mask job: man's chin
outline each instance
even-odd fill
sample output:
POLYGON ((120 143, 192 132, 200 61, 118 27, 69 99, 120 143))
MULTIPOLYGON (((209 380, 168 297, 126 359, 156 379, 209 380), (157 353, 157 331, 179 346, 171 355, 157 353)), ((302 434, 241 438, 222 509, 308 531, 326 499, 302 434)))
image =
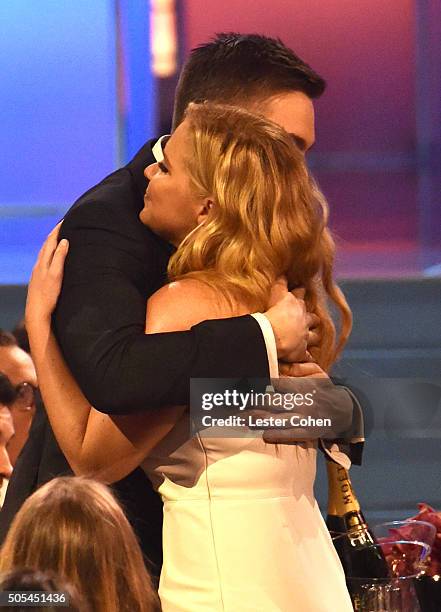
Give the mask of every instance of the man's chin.
POLYGON ((138 216, 142 224, 148 227, 148 213, 144 207, 140 212, 138 216))

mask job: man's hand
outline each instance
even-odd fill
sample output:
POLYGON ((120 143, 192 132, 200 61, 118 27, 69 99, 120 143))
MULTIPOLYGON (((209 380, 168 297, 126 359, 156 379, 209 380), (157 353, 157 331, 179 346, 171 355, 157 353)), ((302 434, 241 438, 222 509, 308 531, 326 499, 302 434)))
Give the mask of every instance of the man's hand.
POLYGON ((317 364, 314 362, 308 362, 304 363, 279 363, 279 371, 281 376, 295 377, 298 378, 302 377, 315 378, 329 378, 328 374, 317 364))
POLYGON ((282 276, 273 286, 270 299, 270 308, 264 313, 270 322, 275 336, 278 359, 287 362, 301 362, 307 360, 307 348, 319 344, 319 335, 314 329, 319 325, 319 318, 315 315, 307 312, 304 300, 304 289, 297 289, 292 292, 288 291, 286 279, 282 276))
POLYGON ((299 427, 292 428, 288 425, 280 428, 268 429, 263 433, 263 440, 268 443, 279 444, 295 444, 320 437, 331 439, 338 438, 342 432, 352 424, 352 400, 344 387, 335 386, 325 371, 317 364, 313 362, 280 364, 280 378, 272 383, 276 391, 282 394, 297 391, 308 392, 314 394, 314 404, 311 408, 311 416, 318 418, 331 418, 331 428, 325 428, 322 434, 317 428, 313 436, 309 435, 307 429, 303 430, 299 427), (306 388, 302 387, 302 381, 311 380, 311 385, 307 384, 306 388), (312 379, 322 379, 315 384, 312 379), (299 389, 296 384, 300 384, 299 389))

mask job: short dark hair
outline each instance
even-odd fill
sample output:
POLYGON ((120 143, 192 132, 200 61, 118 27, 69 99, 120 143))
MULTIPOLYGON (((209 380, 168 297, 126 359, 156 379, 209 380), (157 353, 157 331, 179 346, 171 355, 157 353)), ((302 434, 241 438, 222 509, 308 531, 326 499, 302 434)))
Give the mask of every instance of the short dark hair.
POLYGON ((207 100, 212 102, 234 104, 238 102, 262 100, 274 94, 289 91, 301 91, 311 98, 317 98, 324 92, 326 85, 325 81, 280 40, 256 34, 219 33, 211 41, 193 49, 182 70, 176 91, 173 124, 175 128, 183 119, 185 110, 190 102, 202 102, 207 100))
POLYGON ((0 347, 18 346, 17 345, 17 341, 13 334, 0 328, 0 347))
POLYGON ((7 376, 2 372, 0 372, 0 403, 8 407, 15 401, 17 393, 16 389, 7 376))
POLYGON ((16 340, 19 347, 26 352, 30 353, 29 337, 27 332, 24 319, 22 319, 17 323, 12 332, 16 340))

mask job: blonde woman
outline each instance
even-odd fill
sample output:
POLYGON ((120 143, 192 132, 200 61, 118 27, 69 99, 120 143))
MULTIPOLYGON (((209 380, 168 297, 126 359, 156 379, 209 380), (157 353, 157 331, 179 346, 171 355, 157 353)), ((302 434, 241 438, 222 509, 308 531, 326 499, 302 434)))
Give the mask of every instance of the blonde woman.
POLYGON ((93 612, 152 612, 157 609, 155 593, 138 544, 132 529, 114 496, 106 486, 85 478, 71 477, 61 477, 53 480, 43 486, 27 499, 12 523, 0 553, 0 572, 4 573, 21 568, 43 571, 50 571, 69 583, 83 596, 93 612))
MULTIPOLYGON (((171 407, 157 417, 143 414, 111 418, 92 409, 68 371, 50 329, 50 318, 58 295, 67 245, 63 240, 57 248, 54 233, 43 248, 30 285, 27 310, 27 325, 42 392, 54 433, 75 473, 91 474, 108 482, 121 478, 141 463, 164 500, 164 562, 159 589, 163 611, 287 611, 315 612, 352 610, 341 567, 313 494, 317 446, 315 441, 276 448, 257 438, 213 438, 197 435, 188 440, 188 413, 186 407, 171 407)), ((314 361, 293 367, 297 374, 322 373, 332 365, 349 334, 352 314, 332 278, 334 245, 327 227, 327 204, 308 173, 302 154, 283 128, 243 110, 212 104, 192 105, 156 163, 145 169, 149 183, 140 220, 178 248, 168 268, 170 283, 155 293, 147 302, 146 334, 188 329, 202 320, 246 314, 268 308, 275 280, 284 275, 290 288, 303 287, 306 306, 317 325, 310 352, 314 361), (341 313, 341 329, 338 339, 326 305, 329 298, 341 313)), ((299 299, 297 316, 304 317, 304 303, 299 299)), ((307 329, 299 341, 306 348, 307 329)))

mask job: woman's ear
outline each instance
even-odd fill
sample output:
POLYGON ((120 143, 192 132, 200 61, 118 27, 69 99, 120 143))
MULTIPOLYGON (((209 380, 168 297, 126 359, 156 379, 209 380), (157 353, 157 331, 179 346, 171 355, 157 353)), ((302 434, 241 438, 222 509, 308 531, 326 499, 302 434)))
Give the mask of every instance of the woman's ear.
POLYGON ((214 204, 213 200, 209 198, 204 198, 204 199, 201 205, 197 218, 197 225, 198 225, 204 222, 208 216, 209 213, 214 204))

